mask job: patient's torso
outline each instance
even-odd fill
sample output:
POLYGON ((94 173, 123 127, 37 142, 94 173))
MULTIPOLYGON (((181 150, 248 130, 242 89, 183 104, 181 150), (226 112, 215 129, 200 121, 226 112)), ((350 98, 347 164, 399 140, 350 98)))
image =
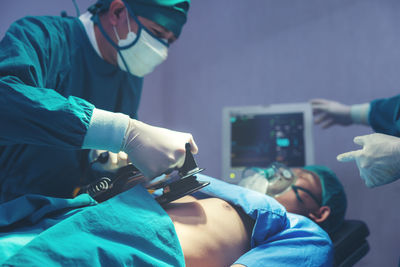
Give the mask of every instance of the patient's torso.
POLYGON ((249 250, 252 225, 251 220, 239 210, 237 210, 226 201, 216 198, 211 198, 198 200, 191 196, 187 196, 169 204, 164 208, 172 220, 184 254, 187 266, 228 266, 233 263, 236 259, 249 250))

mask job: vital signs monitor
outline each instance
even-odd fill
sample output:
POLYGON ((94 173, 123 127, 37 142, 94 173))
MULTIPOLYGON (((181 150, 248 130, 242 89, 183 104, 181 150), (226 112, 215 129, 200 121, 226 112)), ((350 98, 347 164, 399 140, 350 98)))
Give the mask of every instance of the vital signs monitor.
POLYGON ((223 180, 233 183, 237 183, 243 178, 243 174, 246 169, 253 167, 266 167, 273 162, 279 162, 291 167, 300 167, 314 163, 314 156, 312 130, 312 109, 310 103, 290 103, 288 104, 278 104, 263 106, 248 106, 226 107, 223 110, 222 127, 222 174, 223 180))

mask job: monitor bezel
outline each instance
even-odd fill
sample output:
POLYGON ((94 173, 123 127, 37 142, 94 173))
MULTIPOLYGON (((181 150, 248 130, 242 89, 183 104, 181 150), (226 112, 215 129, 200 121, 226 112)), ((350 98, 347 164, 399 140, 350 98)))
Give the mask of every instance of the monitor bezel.
MULTIPOLYGON (((285 104, 280 104, 249 106, 234 106, 224 107, 222 111, 222 180, 236 184, 241 180, 237 173, 235 178, 230 178, 230 173, 236 172, 234 168, 232 168, 230 164, 231 146, 231 125, 230 120, 231 114, 238 115, 257 115, 280 114, 301 113, 303 114, 304 128, 305 159, 305 164, 308 165, 314 164, 314 154, 313 131, 313 120, 312 109, 310 103, 283 103, 285 104)), ((293 165, 288 167, 294 167, 293 165)))

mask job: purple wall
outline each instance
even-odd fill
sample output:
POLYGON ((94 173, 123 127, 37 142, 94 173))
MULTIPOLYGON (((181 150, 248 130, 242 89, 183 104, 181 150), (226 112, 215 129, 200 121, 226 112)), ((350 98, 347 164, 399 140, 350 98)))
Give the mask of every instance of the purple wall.
MULTIPOLYGON (((303 102, 316 97, 328 98, 350 104, 367 102, 376 98, 393 96, 400 92, 400 16, 400 2, 396 0, 310 0, 306 1, 286 0, 275 1, 269 0, 241 1, 222 0, 218 1, 193 1, 189 15, 189 19, 181 37, 171 48, 169 59, 146 79, 139 116, 144 122, 192 133, 200 149, 196 159, 200 166, 206 168, 205 173, 220 178, 221 168, 221 114, 223 106, 299 102, 303 102)), ((356 266, 397 266, 400 254, 400 232, 397 227, 400 222, 399 208, 400 198, 400 182, 373 189, 367 189, 360 178, 355 163, 337 163, 336 154, 359 148, 352 141, 354 136, 372 133, 369 128, 361 126, 346 127, 334 127, 327 131, 316 127, 314 131, 316 154, 316 163, 330 166, 339 176, 347 191, 349 203, 347 218, 364 220, 372 231, 369 240, 371 251, 356 266)), ((38 1, 14 0, 2 5, 0 31, 0 37, 12 21, 27 14, 59 14, 60 9, 67 10, 70 15, 76 15, 72 3, 64 0, 42 0, 38 1)), ((92 1, 77 0, 82 12, 92 1)))

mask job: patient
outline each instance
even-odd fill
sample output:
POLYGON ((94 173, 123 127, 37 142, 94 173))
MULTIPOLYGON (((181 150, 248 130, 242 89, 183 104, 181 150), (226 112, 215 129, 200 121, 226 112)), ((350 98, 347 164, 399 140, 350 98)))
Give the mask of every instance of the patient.
MULTIPOLYGON (((223 182, 198 173, 198 180, 210 181, 210 185, 193 194, 169 204, 163 208, 159 205, 143 186, 136 186, 109 199, 100 204, 96 203, 86 194, 82 194, 73 199, 75 206, 64 209, 73 200, 53 198, 49 201, 43 201, 38 195, 28 195, 21 198, 25 204, 21 209, 25 211, 22 218, 14 218, 0 209, 0 227, 5 220, 8 224, 0 234, 0 266, 51 266, 55 265, 84 266, 244 266, 331 266, 333 258, 332 244, 327 233, 307 217, 289 212, 274 198, 243 187, 223 182), (39 203, 41 208, 31 212, 32 203, 39 203), (55 203, 62 203, 61 209, 54 209, 55 203), (10 228, 9 220, 13 221, 10 228)), ((336 179, 327 168, 315 166, 293 171, 300 172, 294 188, 277 197, 289 210, 299 212, 315 220, 328 231, 341 222, 345 208, 339 205, 346 202, 337 200, 344 197, 342 187, 335 187, 336 179), (304 189, 309 190, 316 199, 314 204, 311 196, 304 189), (316 175, 320 178, 320 183, 315 179, 316 175), (331 209, 324 208, 319 212, 324 205, 331 209), (297 190, 297 197, 293 190, 297 190), (327 217, 327 210, 331 211, 327 217)))
POLYGON ((159 240, 160 251, 166 250, 160 244, 164 244, 178 250, 181 255, 173 254, 188 267, 201 266, 292 266, 300 265, 313 266, 331 266, 333 257, 332 245, 327 233, 333 233, 343 220, 346 207, 346 200, 343 188, 333 172, 324 166, 313 165, 302 168, 291 168, 292 181, 285 186, 286 190, 282 191, 274 191, 274 198, 267 195, 266 187, 258 186, 246 188, 221 181, 201 174, 197 174, 199 181, 209 181, 210 185, 195 193, 177 200, 164 206, 166 220, 171 219, 170 226, 162 225, 160 219, 156 219, 157 227, 149 231, 156 231, 158 236, 148 240, 159 240), (171 239, 158 238, 163 232, 170 232, 176 241, 173 245, 171 239), (316 225, 319 224, 325 231, 316 225))
POLYGON ((296 213, 309 218, 324 228, 326 232, 331 233, 337 229, 343 220, 346 207, 346 199, 343 188, 333 172, 326 167, 315 165, 292 169, 297 178, 296 183, 291 188, 275 198, 290 213, 286 213, 282 206, 268 196, 205 176, 199 174, 199 180, 208 180, 212 184, 191 196, 187 196, 169 204, 165 208, 173 223, 185 258, 186 266, 251 266, 255 265, 266 266, 292 265, 306 263, 310 266, 331 265, 331 249, 328 236, 314 224, 302 217, 291 213, 296 213))

